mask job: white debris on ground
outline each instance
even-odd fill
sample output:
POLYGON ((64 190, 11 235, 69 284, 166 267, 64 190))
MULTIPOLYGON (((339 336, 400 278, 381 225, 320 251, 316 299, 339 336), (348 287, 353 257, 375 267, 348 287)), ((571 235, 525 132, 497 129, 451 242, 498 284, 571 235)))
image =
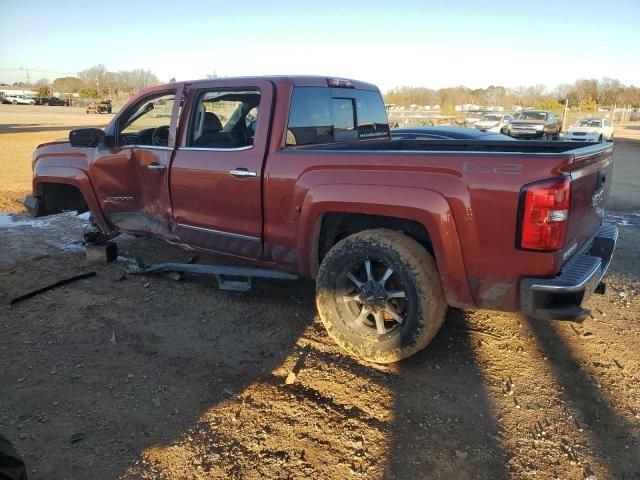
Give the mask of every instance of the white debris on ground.
POLYGON ((4 247, 0 253, 0 265, 11 263, 2 252, 12 252, 12 256, 15 260, 17 254, 25 259, 51 254, 57 251, 72 252, 81 252, 84 248, 82 244, 83 232, 89 221, 89 212, 80 215, 71 212, 40 218, 33 218, 26 214, 0 214, 0 242, 4 247), (31 233, 29 242, 25 242, 25 233, 31 233))

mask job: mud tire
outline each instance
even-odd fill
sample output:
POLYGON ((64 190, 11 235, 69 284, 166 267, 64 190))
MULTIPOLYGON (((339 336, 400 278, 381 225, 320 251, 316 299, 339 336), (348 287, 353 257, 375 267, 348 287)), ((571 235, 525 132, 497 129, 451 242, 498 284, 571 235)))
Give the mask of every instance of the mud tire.
POLYGON ((321 320, 330 336, 345 350, 353 356, 375 363, 392 363, 408 357, 427 346, 444 322, 447 307, 443 289, 434 259, 430 253, 416 241, 402 233, 386 229, 365 230, 345 238, 332 247, 323 260, 316 280, 316 301, 321 320), (365 335, 351 327, 344 311, 344 304, 341 300, 343 292, 339 291, 339 277, 359 262, 370 258, 377 259, 393 269, 401 280, 406 294, 406 318, 398 327, 385 334, 377 335, 365 335))

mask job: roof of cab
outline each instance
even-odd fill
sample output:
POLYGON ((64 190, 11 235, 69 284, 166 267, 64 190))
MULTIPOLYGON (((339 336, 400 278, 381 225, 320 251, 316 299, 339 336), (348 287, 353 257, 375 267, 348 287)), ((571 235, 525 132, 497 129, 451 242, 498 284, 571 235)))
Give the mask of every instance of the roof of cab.
POLYGON ((327 83, 328 79, 333 79, 348 80, 353 83, 355 89, 379 91, 377 86, 373 84, 357 80, 349 79, 342 77, 333 76, 277 75, 271 76, 255 76, 233 77, 221 77, 206 79, 201 79, 188 81, 184 82, 189 85, 197 86, 200 84, 215 84, 216 81, 224 82, 233 81, 241 81, 244 83, 249 83, 252 81, 271 81, 275 82, 282 81, 290 82, 295 87, 304 86, 327 87, 327 83))

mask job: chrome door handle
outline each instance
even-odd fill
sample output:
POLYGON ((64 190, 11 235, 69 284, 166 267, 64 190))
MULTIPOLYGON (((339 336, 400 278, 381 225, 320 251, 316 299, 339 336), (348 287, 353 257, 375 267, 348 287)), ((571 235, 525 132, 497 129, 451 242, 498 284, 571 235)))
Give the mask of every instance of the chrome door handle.
POLYGON ((253 171, 249 171, 248 169, 244 168, 240 167, 242 168, 237 168, 229 171, 229 172, 232 176, 240 178, 249 177, 257 177, 257 172, 253 171))
POLYGON ((149 170, 156 171, 162 171, 166 170, 166 167, 167 166, 156 163, 152 163, 147 166, 147 167, 149 170))

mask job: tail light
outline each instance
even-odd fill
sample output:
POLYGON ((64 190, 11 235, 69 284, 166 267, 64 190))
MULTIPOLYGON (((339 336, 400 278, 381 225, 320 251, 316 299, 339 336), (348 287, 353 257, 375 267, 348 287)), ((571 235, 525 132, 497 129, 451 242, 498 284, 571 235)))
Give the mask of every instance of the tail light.
POLYGON ((342 88, 354 88, 354 85, 352 81, 347 79, 333 78, 327 78, 327 83, 329 87, 342 88))
POLYGON ((547 180, 530 184, 522 188, 520 199, 519 248, 527 250, 552 251, 560 249, 564 245, 569 213, 571 180, 567 177, 547 180))

